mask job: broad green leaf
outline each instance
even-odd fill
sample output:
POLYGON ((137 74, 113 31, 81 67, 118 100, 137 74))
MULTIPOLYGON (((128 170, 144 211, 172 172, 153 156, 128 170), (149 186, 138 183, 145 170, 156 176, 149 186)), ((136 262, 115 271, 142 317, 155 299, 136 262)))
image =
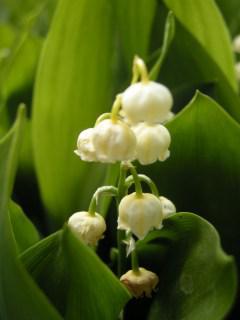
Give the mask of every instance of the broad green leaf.
POLYGON ((14 233, 14 237, 16 241, 19 252, 20 253, 25 250, 29 247, 33 245, 40 240, 39 235, 36 229, 29 219, 26 217, 20 206, 13 202, 11 202, 9 206, 9 211, 10 219, 12 227, 14 233))
POLYGON ((227 1, 223 0, 216 0, 216 2, 220 9, 230 30, 232 35, 235 35, 240 33, 240 2, 237 0, 231 0, 227 1))
POLYGON ((0 43, 0 46, 3 46, 0 52, 0 91, 1 103, 4 103, 11 98, 10 105, 12 110, 13 108, 12 104, 15 105, 14 111, 20 102, 30 102, 30 96, 27 101, 26 101, 26 97, 31 88, 35 73, 38 58, 42 42, 38 36, 32 34, 32 25, 34 20, 33 18, 28 21, 19 29, 13 28, 10 24, 2 25, 0 29, 0 36, 2 32, 4 32, 3 43, 0 43), (1 62, 1 51, 3 56, 1 62), (6 34, 6 29, 9 32, 6 34))
POLYGON ((142 264, 158 273, 159 277, 159 287, 158 291, 154 296, 147 319, 152 320, 158 319, 167 320, 169 319, 174 320, 182 319, 191 320, 200 320, 204 319, 219 320, 224 318, 233 304, 236 292, 237 279, 236 278, 236 267, 233 258, 225 254, 221 248, 218 234, 212 225, 205 220, 198 216, 190 213, 179 213, 164 221, 164 228, 160 231, 154 231, 144 240, 139 243, 138 248, 142 264), (150 254, 155 257, 152 263, 149 258, 150 254))
POLYGON ((129 68, 131 68, 132 63, 134 55, 138 54, 141 58, 146 59, 148 54, 149 45, 149 41, 151 33, 152 25, 154 17, 156 5, 156 0, 118 0, 117 3, 116 8, 118 19, 118 23, 121 46, 122 46, 124 56, 129 68))
POLYGON ((5 23, 0 23, 0 67, 1 69, 2 65, 3 62, 9 54, 9 48, 14 40, 15 36, 15 32, 14 28, 10 25, 5 23))
POLYGON ((110 109, 110 103, 112 75, 111 71, 113 31, 111 0, 93 0, 90 8, 87 0, 61 0, 59 4, 48 36, 42 54, 35 87, 33 118, 33 140, 37 171, 42 197, 52 219, 60 225, 67 216, 80 209, 85 209, 88 205, 90 197, 102 179, 105 167, 82 162, 73 152, 76 147, 77 137, 80 131, 94 125, 96 118, 102 113, 110 109))
MULTIPOLYGON (((8 29, 10 29, 13 34, 10 41, 6 44, 5 51, 8 52, 0 64, 0 110, 1 114, 0 127, 0 135, 6 133, 9 126, 14 120, 18 105, 23 102, 27 103, 29 112, 30 113, 32 90, 36 67, 42 42, 40 38, 31 34, 31 28, 28 24, 19 30, 12 28, 8 25, 8 29)), ((24 129, 25 132, 24 137, 24 153, 22 153, 20 159, 21 165, 21 169, 33 170, 32 149, 30 138, 31 133, 30 130, 30 119, 24 129)))
POLYGON ((168 52, 168 51, 173 39, 175 31, 175 24, 174 17, 172 12, 169 12, 169 13, 166 20, 164 31, 164 35, 163 42, 158 59, 157 60, 151 70, 149 74, 150 79, 155 81, 159 73, 163 62, 168 52))
POLYGON ((37 287, 24 268, 17 256, 17 248, 9 215, 8 214, 8 205, 13 184, 19 150, 19 144, 21 137, 22 128, 24 117, 24 110, 22 106, 19 110, 18 117, 14 125, 6 136, 0 142, 0 179, 1 183, 0 198, 0 318, 5 319, 18 320, 19 316, 23 319, 47 319, 60 320, 61 318, 55 309, 51 306, 46 298, 43 294, 37 287))
POLYGON ((208 54, 219 67, 227 79, 233 89, 237 92, 237 86, 235 74, 233 66, 234 66, 233 54, 232 54, 230 38, 222 17, 216 5, 213 0, 198 1, 186 0, 184 2, 176 0, 164 0, 165 3, 170 10, 172 10, 175 16, 184 27, 197 41, 205 49, 208 54))
MULTIPOLYGON (((237 120, 240 121, 240 99, 231 83, 231 79, 236 82, 233 66, 233 58, 232 48, 229 39, 226 40, 226 28, 216 6, 212 4, 209 7, 209 0, 204 3, 204 10, 202 11, 202 2, 199 1, 191 2, 191 5, 196 6, 194 11, 190 5, 184 12, 179 13, 175 5, 174 1, 168 3, 167 8, 161 0, 157 9, 154 29, 156 34, 151 40, 151 44, 156 50, 156 36, 161 37, 164 27, 162 21, 165 20, 169 9, 173 11, 176 23, 175 30, 175 35, 171 47, 163 64, 161 70, 158 80, 166 85, 170 88, 174 95, 175 100, 174 107, 175 112, 182 108, 189 100, 197 88, 205 92, 212 97, 237 120), (215 55, 215 51, 207 43, 214 43, 220 41, 216 48, 223 45, 227 41, 227 45, 224 45, 225 55, 232 57, 232 65, 225 63, 230 60, 219 61, 223 58, 223 53, 215 55), (186 22, 182 22, 182 15, 184 15, 186 21, 191 21, 198 24, 200 28, 189 28, 186 22), (208 29, 205 26, 212 23, 214 26, 218 26, 216 32, 215 27, 211 28, 212 32, 204 32, 208 29), (205 43, 198 33, 201 28, 204 36, 205 43), (206 14, 202 21, 201 14, 206 14), (204 13, 207 8, 209 9, 207 14, 204 13), (225 76, 227 71, 229 77, 225 76), (231 74, 233 77, 229 80, 231 74), (217 60, 214 56, 218 56, 217 60)), ((190 1, 185 1, 183 7, 188 3, 190 1)))
POLYGON ((172 199, 179 211, 190 211, 198 213, 212 222, 219 232, 222 239, 224 248, 230 253, 237 256, 238 261, 240 261, 238 244, 240 240, 239 227, 240 221, 240 217, 238 213, 240 209, 238 198, 240 186, 240 151, 238 147, 240 139, 240 127, 217 103, 208 97, 199 93, 194 98, 167 126, 170 131, 172 140, 170 148, 171 154, 169 159, 162 163, 157 163, 148 169, 143 168, 145 172, 154 178, 158 185, 161 194, 172 199))
POLYGON ((58 232, 51 236, 43 240, 25 252, 22 256, 22 260, 26 267, 59 310, 66 320, 81 319, 87 320, 102 319, 110 320, 117 319, 122 309, 130 296, 126 289, 121 285, 119 281, 97 256, 92 249, 89 248, 81 242, 72 234, 70 230, 66 227, 63 231, 58 232))
POLYGON ((5 67, 2 71, 1 78, 1 90, 2 98, 6 101, 11 98, 8 104, 14 103, 15 105, 20 102, 30 102, 32 85, 35 75, 36 67, 42 43, 41 39, 35 36, 29 35, 29 30, 22 32, 9 50, 11 51, 8 57, 5 62, 5 67), (28 93, 29 97, 26 97, 28 93))
POLYGON ((22 1, 20 6, 18 0, 1 0, 0 5, 0 10, 1 14, 0 19, 11 24, 12 25, 17 28, 21 27, 24 23, 37 13, 39 12, 41 14, 38 17, 33 29, 35 33, 45 33, 51 19, 52 13, 55 7, 57 0, 26 0, 22 1))

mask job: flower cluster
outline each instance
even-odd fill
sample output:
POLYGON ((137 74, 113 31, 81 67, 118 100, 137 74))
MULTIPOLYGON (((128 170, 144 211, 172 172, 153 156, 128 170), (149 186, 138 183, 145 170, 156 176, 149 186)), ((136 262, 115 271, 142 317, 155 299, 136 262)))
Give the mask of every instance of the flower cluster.
POLYGON ((152 229, 162 229, 164 220, 177 211, 174 204, 168 199, 158 194, 157 187, 150 178, 144 175, 139 175, 131 162, 137 160, 143 165, 151 164, 159 160, 164 162, 170 155, 169 147, 171 140, 170 133, 163 124, 174 116, 171 110, 173 102, 171 93, 165 86, 149 80, 146 66, 140 58, 136 57, 133 66, 134 71, 132 84, 121 94, 117 95, 110 113, 104 113, 98 118, 94 127, 81 132, 78 137, 76 154, 84 161, 110 163, 121 162, 121 172, 118 187, 106 186, 98 188, 91 200, 88 211, 75 212, 68 220, 68 224, 77 237, 90 246, 96 246, 106 229, 105 219, 97 212, 97 205, 100 195, 106 194, 117 197, 119 201, 118 212, 118 229, 125 231, 126 237, 120 240, 127 244, 126 255, 131 254, 132 260, 132 269, 121 275, 120 280, 136 298, 144 296, 149 297, 157 285, 159 280, 156 274, 138 265, 135 242, 147 236, 152 229), (142 181, 146 182, 151 189, 151 193, 142 192, 142 181), (128 190, 133 183, 135 187, 135 192, 128 194, 128 190), (126 177, 128 171, 132 172, 130 176, 126 177), (137 82, 140 75, 141 80, 137 82))
POLYGON ((170 145, 171 139, 169 131, 162 124, 172 118, 173 114, 171 111, 173 100, 172 96, 168 88, 161 84, 149 80, 145 65, 141 59, 136 57, 134 63, 136 67, 136 74, 133 79, 137 78, 138 72, 141 76, 141 81, 132 84, 122 93, 117 96, 112 108, 111 113, 107 113, 100 116, 96 122, 94 128, 89 128, 81 132, 78 136, 76 154, 84 161, 93 161, 107 163, 114 163, 118 161, 130 161, 137 160, 143 165, 147 165, 156 162, 157 160, 164 161, 169 157, 170 153, 168 149, 170 145))

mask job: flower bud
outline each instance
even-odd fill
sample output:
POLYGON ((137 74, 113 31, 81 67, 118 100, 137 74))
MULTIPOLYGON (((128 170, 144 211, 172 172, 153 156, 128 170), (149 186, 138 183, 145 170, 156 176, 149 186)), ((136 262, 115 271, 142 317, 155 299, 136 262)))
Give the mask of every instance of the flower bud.
POLYGON ((161 229, 162 225, 163 216, 161 203, 159 199, 155 195, 148 193, 144 193, 140 196, 135 193, 125 196, 121 201, 119 206, 118 229, 122 229, 128 231, 130 231, 140 239, 144 238, 148 233, 148 232, 154 228, 161 229))
POLYGON ((161 84, 151 81, 145 82, 140 82, 133 84, 124 91, 122 95, 122 107, 126 115, 133 123, 137 123, 143 121, 151 123, 155 123, 164 122, 168 116, 168 115, 173 103, 173 99, 171 94, 168 88, 161 84))
POLYGON ((161 196, 159 197, 161 198, 159 198, 162 205, 162 210, 164 218, 164 219, 167 218, 173 214, 176 213, 176 208, 172 201, 171 201, 165 197, 161 196))
POLYGON ((171 137, 169 131, 163 126, 159 124, 152 124, 140 123, 136 126, 132 128, 137 138, 136 157, 141 164, 144 165, 152 164, 158 160, 163 161, 169 157, 170 153, 168 149, 171 141, 171 137))
POLYGON ((94 128, 90 128, 81 132, 78 137, 77 144, 77 150, 73 151, 84 161, 88 161, 90 162, 94 161, 97 161, 97 157, 96 154, 95 149, 92 143, 92 138, 94 134, 94 128))
POLYGON ((128 272, 121 276, 120 280, 127 288, 134 297, 139 298, 145 295, 147 297, 151 297, 152 292, 156 287, 159 281, 159 280, 158 276, 154 273, 145 269, 145 268, 140 267, 138 271, 136 272, 132 270, 128 271, 128 272))
POLYGON ((96 213, 92 215, 85 211, 80 211, 82 212, 77 212, 72 215, 68 220, 68 224, 73 231, 77 236, 79 238, 88 245, 93 246, 97 245, 97 241, 101 239, 103 234, 106 229, 106 224, 104 219, 100 214, 96 213))
POLYGON ((113 163, 117 161, 126 161, 135 159, 136 138, 132 130, 126 124, 121 121, 112 121, 111 119, 107 119, 100 122, 95 128, 95 133, 92 140, 98 159, 102 162, 113 163))

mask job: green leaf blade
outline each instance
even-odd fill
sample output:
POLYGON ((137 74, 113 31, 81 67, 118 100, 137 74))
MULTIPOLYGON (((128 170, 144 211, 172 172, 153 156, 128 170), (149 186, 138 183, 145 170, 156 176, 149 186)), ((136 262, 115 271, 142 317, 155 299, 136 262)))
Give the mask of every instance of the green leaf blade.
POLYGON ((238 229, 238 225, 240 221, 238 213, 240 208, 237 199, 240 186, 240 170, 239 166, 240 156, 239 149, 235 147, 239 144, 240 130, 238 123, 231 118, 217 103, 205 95, 197 93, 193 100, 167 125, 172 137, 172 143, 170 148, 171 154, 170 158, 161 165, 157 164, 148 169, 143 168, 145 172, 151 176, 159 176, 159 181, 158 185, 161 194, 167 196, 175 203, 178 210, 183 211, 189 210, 197 213, 210 221, 218 230, 222 239, 224 248, 230 253, 235 255, 239 262, 238 246, 235 244, 240 241, 238 229))
POLYGON ((96 255, 93 250, 89 248, 78 240, 67 227, 62 231, 57 233, 43 240, 22 254, 22 261, 26 267, 63 315, 64 319, 74 320, 81 318, 88 320, 95 319, 104 319, 108 320, 117 319, 121 310, 130 297, 126 289, 121 285, 119 281, 96 255))
POLYGON ((208 53, 209 55, 216 63, 220 68, 234 90, 237 91, 237 84, 234 69, 234 62, 231 43, 229 35, 223 19, 216 5, 213 1, 209 0, 203 2, 199 1, 195 2, 189 0, 182 2, 175 0, 164 0, 169 9, 173 11, 174 14, 184 27, 186 28, 208 53))
POLYGON ((149 42, 155 11, 156 5, 157 5, 155 0, 134 0, 130 1, 124 0, 118 0, 116 10, 118 21, 119 30, 121 43, 125 60, 127 63, 129 68, 131 68, 132 63, 134 55, 138 55, 145 60, 147 58, 149 46, 149 42))
POLYGON ((29 247, 40 240, 38 231, 36 229, 29 219, 26 217, 22 210, 20 206, 13 202, 11 202, 9 208, 9 212, 11 223, 13 230, 15 239, 18 247, 19 253, 23 252, 24 251, 29 247))
POLYGON ((39 67, 35 90, 33 120, 33 130, 34 152, 38 177, 42 196, 51 218, 60 227, 68 216, 81 207, 87 207, 91 195, 102 180, 105 167, 100 165, 83 163, 73 152, 76 147, 77 137, 80 131, 94 125, 96 119, 100 113, 105 112, 110 108, 110 98, 112 94, 111 77, 112 45, 112 10, 110 0, 93 1, 90 11, 86 0, 72 1, 63 0, 59 4, 44 48, 39 67), (83 183, 86 178, 90 183, 83 183))
POLYGON ((165 220, 164 227, 161 231, 154 232, 140 244, 138 248, 142 263, 149 263, 145 255, 149 249, 153 251, 156 256, 162 255, 164 246, 168 248, 168 252, 164 254, 164 259, 159 258, 159 262, 152 265, 153 270, 159 274, 160 282, 159 289, 150 308, 148 319, 155 320, 160 318, 164 320, 171 319, 176 320, 180 318, 188 320, 194 320, 207 319, 218 320, 224 318, 231 308, 235 298, 237 286, 236 266, 234 260, 231 256, 227 256, 222 250, 218 234, 212 225, 202 218, 194 214, 188 213, 179 213, 165 220))
POLYGON ((9 319, 18 320, 20 314, 22 319, 47 319, 60 320, 61 318, 55 309, 51 306, 46 298, 43 294, 36 286, 27 273, 17 256, 17 248, 13 232, 9 215, 8 206, 12 189, 17 163, 19 148, 19 144, 23 127, 24 117, 24 107, 20 106, 17 119, 9 132, 0 142, 0 179, 2 183, 0 195, 0 315, 1 319, 9 319))

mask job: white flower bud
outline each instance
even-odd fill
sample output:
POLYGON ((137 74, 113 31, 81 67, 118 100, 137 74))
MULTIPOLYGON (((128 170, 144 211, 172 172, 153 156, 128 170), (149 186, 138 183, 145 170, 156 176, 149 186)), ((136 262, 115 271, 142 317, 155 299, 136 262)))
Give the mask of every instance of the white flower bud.
POLYGON ((135 159, 136 138, 132 130, 126 124, 121 121, 112 121, 111 119, 107 119, 100 122, 95 128, 95 132, 92 139, 94 147, 95 148, 98 160, 102 162, 113 163, 117 161, 126 161, 135 159))
POLYGON ((88 245, 93 246, 97 245, 97 242, 102 238, 103 234, 106 229, 106 224, 104 219, 100 214, 96 213, 92 215, 85 211, 80 211, 82 212, 77 212, 72 215, 68 220, 68 224, 73 231, 82 241, 88 245))
POLYGON ((147 297, 151 297, 152 292, 156 287, 159 281, 159 280, 158 276, 154 273, 145 269, 145 268, 140 267, 138 272, 136 272, 132 270, 128 271, 128 272, 121 276, 120 280, 127 288, 134 297, 139 298, 144 296, 145 295, 147 297))
POLYGON ((92 142, 92 138, 94 134, 94 128, 90 128, 81 132, 78 137, 77 144, 77 150, 73 151, 84 161, 88 161, 90 162, 94 161, 98 161, 97 160, 95 149, 92 142))
POLYGON ((136 126, 132 128, 137 138, 136 157, 141 164, 144 165, 152 164, 158 160, 163 161, 169 157, 170 153, 168 149, 171 141, 171 137, 169 131, 163 126, 159 124, 153 125, 145 123, 140 123, 136 126))
POLYGON ((176 208, 172 201, 171 201, 165 197, 161 196, 160 195, 160 199, 162 206, 162 208, 164 219, 167 218, 173 214, 176 213, 176 208))
POLYGON ((144 238, 148 233, 148 232, 154 228, 158 229, 162 228, 162 224, 163 216, 161 203, 159 199, 155 195, 148 193, 143 193, 140 198, 135 192, 131 194, 126 196, 121 200, 119 206, 118 229, 124 229, 122 230, 130 231, 140 239, 144 238))
POLYGON ((151 81, 146 82, 140 82, 133 84, 124 91, 122 95, 122 107, 127 117, 134 123, 145 121, 151 123, 157 123, 165 121, 171 108, 173 103, 173 99, 171 94, 168 88, 161 84, 151 81))
POLYGON ((233 40, 233 51, 237 53, 240 53, 240 35, 237 35, 233 40))

